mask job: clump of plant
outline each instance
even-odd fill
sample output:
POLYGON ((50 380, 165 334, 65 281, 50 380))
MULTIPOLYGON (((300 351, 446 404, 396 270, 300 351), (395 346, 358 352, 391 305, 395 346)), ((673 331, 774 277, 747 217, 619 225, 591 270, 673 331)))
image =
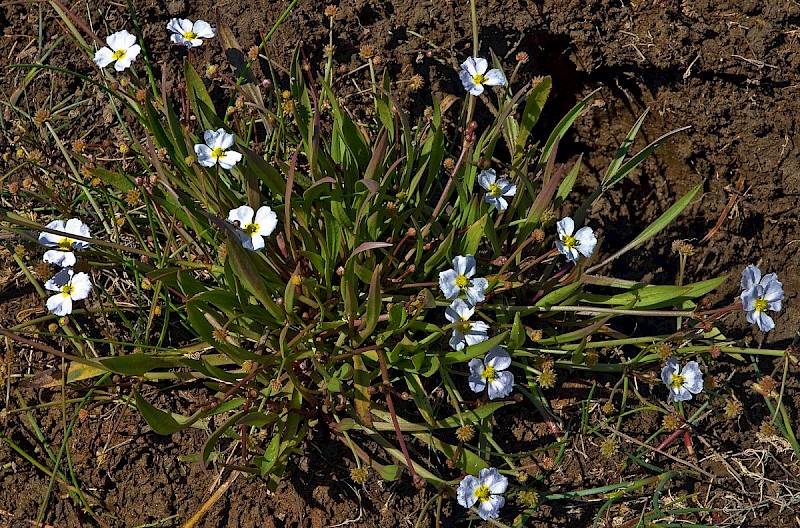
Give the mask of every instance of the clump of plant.
MULTIPOLYGON (((274 488, 311 429, 324 429, 353 453, 353 480, 410 478, 417 486, 435 488, 437 502, 449 495, 484 519, 501 517, 506 498, 516 497, 522 525, 540 502, 611 493, 597 518, 617 499, 648 484, 663 485, 677 474, 652 462, 643 465, 654 477, 571 494, 548 493, 520 467, 523 454, 507 451, 494 419, 510 407, 529 406, 536 409, 558 439, 551 444, 530 446, 525 454, 550 453, 557 464, 570 444, 569 430, 550 413, 546 391, 557 391, 561 376, 614 376, 608 416, 592 427, 584 417, 580 430, 603 441, 603 453, 612 457, 619 448, 615 431, 624 416, 646 408, 674 418, 675 431, 657 448, 650 438, 628 456, 628 463, 640 464, 648 445, 658 451, 689 433, 713 399, 703 397, 702 365, 716 354, 760 353, 727 340, 712 324, 739 304, 714 310, 695 303, 725 280, 724 276, 690 284, 652 285, 603 275, 608 264, 651 239, 683 211, 701 189, 696 186, 616 253, 606 256, 591 211, 597 198, 631 174, 672 132, 632 155, 630 150, 645 116, 635 123, 596 190, 584 198, 573 191, 581 169, 581 158, 570 166, 557 162, 558 144, 589 105, 593 94, 580 101, 547 136, 535 129, 552 87, 549 76, 524 86, 507 77, 498 58, 465 57, 459 74, 465 93, 456 103, 437 101, 415 121, 402 108, 389 75, 377 78, 370 58, 372 120, 355 122, 336 91, 342 87, 330 62, 319 76, 295 54, 290 71, 279 73, 256 51, 244 52, 226 25, 175 20, 168 25, 173 43, 187 46, 222 45, 231 66, 199 73, 188 54, 180 71, 154 71, 147 42, 126 31, 114 33, 97 52, 75 31, 76 41, 99 68, 94 76, 76 76, 105 93, 129 136, 124 163, 101 164, 83 149, 60 146, 70 168, 68 189, 50 188, 59 198, 53 222, 43 227, 7 210, 1 215, 20 234, 33 229, 48 248, 43 260, 65 268, 45 283, 55 333, 72 343, 70 379, 91 379, 111 373, 133 379, 124 392, 156 433, 170 434, 192 426, 209 431, 201 463, 264 476, 274 488), (207 400, 183 415, 158 408, 147 397, 153 380, 194 380, 208 389, 207 400), (668 335, 624 335, 614 325, 616 318, 672 318, 676 330, 668 335), (626 411, 633 379, 667 386, 654 392, 675 405, 653 406, 637 391, 642 407, 626 411), (89 336, 88 324, 106 325, 112 320, 132 336, 125 342, 89 336), (135 294, 123 304, 110 290, 109 274, 128 277, 135 294), (179 347, 169 344, 178 326, 194 338, 179 347), (266 78, 257 81, 252 66, 261 58, 266 78), (94 303, 78 305, 90 295, 90 274, 97 297, 94 303), (184 89, 176 94, 165 81, 178 78, 184 89), (489 120, 487 127, 476 124, 476 113, 489 120)), ((781 310, 781 283, 748 269, 742 299, 750 321, 767 331, 774 325, 764 310, 781 310)), ((777 399, 776 424, 797 449, 788 415, 777 399)), ((672 511, 656 508, 645 517, 655 522, 672 511)), ((73 29, 79 19, 62 7, 63 18, 73 29)), ((25 324, 4 333, 13 337, 30 330, 25 324)))

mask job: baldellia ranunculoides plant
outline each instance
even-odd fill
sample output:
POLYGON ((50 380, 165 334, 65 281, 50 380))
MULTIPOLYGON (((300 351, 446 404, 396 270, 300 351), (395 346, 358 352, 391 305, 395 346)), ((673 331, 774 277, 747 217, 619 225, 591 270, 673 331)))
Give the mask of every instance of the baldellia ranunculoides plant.
MULTIPOLYGON (((552 87, 550 77, 520 87, 495 57, 452 57, 463 84, 460 103, 437 101, 417 120, 406 113, 397 95, 398 85, 385 75, 371 88, 372 118, 356 122, 338 95, 342 83, 333 69, 325 76, 304 65, 299 49, 283 75, 263 61, 264 80, 253 74, 257 53, 244 53, 224 21, 203 25, 175 19, 162 37, 187 47, 182 71, 154 71, 147 42, 122 35, 83 49, 98 66, 93 76, 76 76, 105 93, 112 106, 135 121, 119 120, 130 136, 125 163, 102 165, 82 148, 63 148, 74 189, 46 227, 5 211, 4 218, 23 228, 40 231, 50 258, 83 268, 61 272, 45 286, 65 298, 47 302, 77 352, 70 372, 85 380, 110 372, 134 378, 124 391, 156 433, 170 434, 192 426, 208 431, 201 462, 266 476, 273 488, 311 429, 323 429, 354 453, 353 479, 363 482, 370 470, 388 481, 407 473, 419 487, 432 486, 484 518, 502 517, 505 496, 531 497, 537 482, 524 479, 519 456, 506 450, 495 434, 495 415, 517 405, 534 407, 560 439, 528 450, 563 452, 569 440, 550 412, 544 391, 557 387, 559 373, 618 376, 608 400, 626 392, 631 376, 651 382, 663 402, 675 400, 683 423, 692 424, 690 395, 703 399, 700 365, 712 347, 732 354, 743 352, 712 327, 713 320, 734 309, 700 310, 694 302, 721 284, 725 276, 690 284, 650 285, 604 275, 609 263, 650 240, 683 211, 701 189, 697 185, 619 250, 607 256, 591 206, 602 194, 629 175, 675 130, 631 156, 630 150, 645 117, 636 121, 596 190, 585 198, 572 191, 581 169, 580 157, 570 167, 556 162, 559 142, 589 105, 594 92, 579 102, 547 136, 534 130, 552 87), (183 414, 156 407, 148 396, 153 380, 194 380, 207 388, 207 399, 183 414), (129 329, 131 340, 88 354, 84 345, 98 340, 69 329, 83 317, 129 329), (676 331, 668 335, 625 335, 613 325, 618 317, 674 319, 676 331), (203 46, 221 46, 232 67, 198 73, 189 53, 201 37, 203 46), (116 300, 104 279, 110 273, 131 278, 137 304, 116 300), (87 230, 73 233, 63 221, 80 208, 87 230), (70 303, 89 297, 91 272, 98 301, 77 310, 70 303), (190 343, 171 344, 176 322, 193 337, 190 343), (600 357, 598 351, 612 348, 621 353, 600 357), (176 94, 166 80, 182 83, 176 94)), ((758 277, 743 285, 748 314, 780 309, 775 285, 758 277)), ((521 500, 528 515, 537 506, 521 500)))

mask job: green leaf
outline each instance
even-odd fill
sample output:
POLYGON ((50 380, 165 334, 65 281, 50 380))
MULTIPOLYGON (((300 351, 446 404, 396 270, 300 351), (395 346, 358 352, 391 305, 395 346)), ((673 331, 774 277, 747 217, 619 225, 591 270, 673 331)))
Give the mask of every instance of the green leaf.
POLYGON ((460 254, 465 255, 474 255, 477 251, 485 232, 488 219, 488 213, 487 213, 469 227, 462 241, 462 246, 460 254))
POLYGON ((702 188, 703 184, 699 184, 691 190, 657 219, 642 231, 635 239, 627 244, 621 249, 600 263, 588 269, 586 273, 590 273, 599 268, 611 262, 631 250, 639 246, 650 239, 663 229, 687 207, 698 192, 702 188))
POLYGON ((240 411, 233 415, 211 434, 203 446, 202 453, 202 458, 203 466, 206 468, 216 445, 220 438, 230 430, 246 413, 245 411, 240 411))
POLYGON ((515 152, 513 165, 516 166, 523 155, 528 138, 532 129, 538 120, 551 90, 552 84, 552 80, 550 76, 546 76, 530 91, 527 97, 526 104, 521 116, 516 142, 515 152))
MULTIPOLYGON (((447 237, 439 246, 436 250, 425 262, 423 267, 425 275, 428 275, 433 269, 437 267, 442 260, 447 256, 453 243, 455 232, 455 230, 451 230, 447 237)), ((424 257, 421 252, 417 255, 420 260, 424 257)), ((419 265, 418 261, 417 265, 419 265)))
POLYGON ((514 319, 507 346, 508 350, 515 350, 521 347, 524 342, 526 336, 524 328, 521 321, 521 316, 519 312, 515 312, 514 319))
POLYGON ((134 390, 134 396, 138 409, 149 426, 158 434, 165 435, 169 435, 182 430, 188 427, 193 423, 192 419, 184 417, 181 423, 173 417, 173 414, 163 411, 155 407, 148 402, 140 395, 138 391, 134 390))
POLYGON ((369 293, 367 297, 364 319, 364 327, 360 333, 363 340, 371 335, 375 329, 378 323, 382 306, 382 295, 380 283, 382 269, 382 265, 378 264, 375 268, 372 275, 370 283, 369 293))
POLYGON ((99 362, 113 372, 124 375, 133 376, 140 376, 152 370, 166 368, 172 368, 182 366, 178 358, 169 360, 151 356, 146 354, 138 353, 128 355, 98 359, 99 362))
POLYGON ((502 344, 510 332, 506 331, 485 341, 471 346, 466 347, 462 350, 449 352, 441 359, 441 363, 445 365, 456 363, 463 363, 480 356, 484 355, 493 348, 502 344))
POLYGON ((566 133, 575 121, 584 111, 588 103, 599 90, 599 88, 590 93, 581 101, 574 106, 562 119, 556 126, 545 144, 542 150, 538 164, 539 167, 544 166, 550 158, 554 147, 557 141, 564 137, 566 133))

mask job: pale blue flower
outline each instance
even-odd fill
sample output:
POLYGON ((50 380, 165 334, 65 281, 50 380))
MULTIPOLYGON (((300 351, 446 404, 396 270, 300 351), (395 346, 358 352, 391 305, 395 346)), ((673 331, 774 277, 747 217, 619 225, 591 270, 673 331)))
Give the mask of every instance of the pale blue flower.
POLYGON ((60 317, 72 313, 73 305, 73 301, 83 300, 87 298, 92 289, 91 282, 87 273, 82 272, 75 274, 71 268, 65 268, 59 272, 52 278, 45 283, 45 288, 50 291, 54 291, 58 293, 48 298, 46 305, 50 312, 60 317))
POLYGON ((670 391, 668 401, 684 401, 691 400, 693 394, 699 394, 703 388, 703 375, 696 361, 689 361, 682 369, 676 357, 671 357, 661 372, 661 378, 670 391))
POLYGON ((481 469, 477 478, 471 475, 464 478, 459 485, 457 492, 458 503, 465 508, 471 508, 477 503, 478 514, 481 519, 498 518, 500 509, 505 505, 505 499, 502 495, 508 488, 508 479, 495 468, 481 469))
POLYGON ((474 305, 485 300, 485 291, 488 286, 488 281, 484 278, 473 278, 476 271, 476 261, 472 255, 456 256, 453 260, 453 268, 439 273, 439 284, 440 288, 447 299, 452 299, 462 294, 466 294, 470 304, 474 305))
POLYGON ((184 45, 188 48, 202 46, 203 39, 214 38, 215 32, 208 22, 201 20, 194 22, 190 20, 174 18, 169 21, 166 27, 172 34, 169 39, 174 43, 184 45))
POLYGON ((784 294, 782 286, 775 273, 771 273, 762 277, 760 269, 751 263, 742 273, 741 285, 744 290, 740 296, 748 323, 755 323, 764 333, 772 330, 775 326, 774 320, 766 314, 766 310, 781 311, 784 294))
POLYGON ((497 86, 506 84, 506 78, 500 70, 496 69, 488 70, 488 63, 486 59, 481 58, 469 57, 461 66, 461 71, 459 76, 465 90, 474 96, 480 96, 484 91, 484 86, 497 86))
POLYGON ((46 228, 61 232, 59 234, 44 232, 40 233, 38 239, 39 243, 46 247, 55 248, 45 252, 43 259, 45 262, 57 265, 61 267, 69 267, 75 265, 76 261, 76 257, 72 251, 74 249, 79 250, 88 248, 90 243, 80 240, 76 240, 71 237, 75 235, 89 239, 90 235, 89 229, 81 220, 72 218, 65 222, 62 220, 54 220, 46 225, 46 228))
POLYGON ((492 169, 488 169, 481 172, 478 176, 478 182, 487 192, 485 199, 488 204, 495 206, 498 211, 504 211, 508 206, 508 202, 504 197, 515 195, 517 189, 515 184, 511 183, 508 179, 502 177, 497 179, 496 172, 492 169))
POLYGON ((205 167, 212 167, 217 164, 224 169, 229 170, 238 162, 242 159, 242 154, 232 150, 227 150, 234 145, 234 135, 225 132, 224 128, 220 128, 215 131, 211 130, 205 131, 204 136, 205 144, 194 144, 194 150, 198 158, 198 162, 205 167))
POLYGON ((503 348, 498 346, 490 350, 484 360, 476 358, 469 361, 470 374, 468 381, 470 388, 477 393, 481 392, 488 387, 488 399, 495 399, 505 397, 513 391, 514 375, 506 370, 511 366, 511 357, 503 348))
POLYGON ((446 310, 445 316, 449 322, 457 323, 453 329, 453 333, 449 343, 452 348, 456 350, 461 350, 468 346, 482 342, 488 339, 488 335, 489 325, 482 321, 468 321, 474 313, 474 307, 461 299, 455 299, 446 310))
POLYGON ((228 220, 239 228, 236 233, 242 243, 243 247, 251 251, 258 251, 265 247, 265 243, 263 237, 270 235, 277 225, 277 214, 267 206, 260 207, 256 213, 251 207, 244 205, 230 211, 229 213, 228 220))
POLYGON ((555 243, 558 250, 563 254, 572 262, 577 263, 580 254, 587 258, 590 257, 597 243, 597 240, 592 230, 588 227, 583 227, 574 233, 575 225, 571 217, 565 217, 557 223, 557 231, 559 238, 555 243))
POLYGON ((124 29, 111 35, 106 39, 107 47, 102 47, 96 52, 93 60, 99 67, 103 68, 109 65, 113 62, 116 71, 120 72, 128 68, 137 57, 141 50, 140 46, 137 43, 136 37, 124 29))

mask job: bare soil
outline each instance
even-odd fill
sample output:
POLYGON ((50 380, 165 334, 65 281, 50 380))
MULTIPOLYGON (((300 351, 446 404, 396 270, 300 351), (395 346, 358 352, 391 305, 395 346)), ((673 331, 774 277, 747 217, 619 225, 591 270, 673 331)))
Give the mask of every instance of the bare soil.
MULTIPOLYGON (((593 89, 602 88, 591 111, 560 146, 560 161, 570 162, 583 152, 585 164, 575 196, 592 191, 634 120, 649 108, 639 146, 685 124, 693 128, 665 144, 631 179, 602 197, 588 218, 601 235, 601 251, 611 255, 695 185, 703 183, 703 191, 677 223, 641 249, 614 263, 608 273, 666 284, 675 282, 679 260, 670 247, 675 240, 687 240, 697 247, 689 262, 689 281, 727 274, 731 277, 709 301, 722 305, 738 294, 738 274, 750 262, 779 273, 786 292, 785 304, 764 344, 777 349, 788 347, 800 326, 800 225, 797 206, 800 193, 800 147, 796 139, 800 102, 800 4, 794 1, 660 0, 478 0, 483 54, 492 49, 510 69, 517 51, 527 52, 531 60, 521 66, 516 84, 551 74, 555 86, 538 132, 542 135, 578 100, 593 89), (721 218, 721 227, 706 243, 700 242, 721 218)), ((76 482, 93 496, 88 503, 109 526, 180 525, 198 510, 220 484, 218 473, 186 457, 201 450, 206 434, 193 429, 167 437, 155 436, 135 413, 121 406, 90 408, 72 432, 68 446, 76 482)), ((800 488, 797 460, 780 440, 758 434, 767 412, 762 398, 749 389, 754 371, 752 363, 727 360, 712 364, 708 378, 729 379, 745 409, 738 422, 711 415, 695 433, 696 458, 688 457, 681 445, 673 444, 669 452, 714 475, 715 479, 680 477, 667 488, 671 497, 697 493, 688 506, 722 508, 718 515, 698 518, 708 524, 736 526, 794 526, 800 488)), ((362 486, 351 482, 348 450, 317 430, 289 469, 278 491, 270 493, 261 479, 239 477, 197 526, 222 527, 413 526, 434 490, 416 490, 407 477, 394 484, 373 480, 362 486)), ((357 69, 361 44, 373 45, 383 67, 401 82, 422 74, 427 89, 401 93, 409 111, 419 115, 435 96, 463 95, 450 53, 460 60, 473 53, 467 2, 419 0, 341 0, 335 22, 335 68, 357 69)), ((135 1, 136 11, 155 62, 177 72, 186 51, 168 45, 164 26, 173 16, 225 20, 245 48, 257 43, 288 4, 285 0, 135 1)), ((0 99, 7 101, 29 70, 6 68, 10 65, 35 61, 64 32, 48 4, 6 3, 0 10, 0 99)), ((641 475, 620 473, 622 458, 601 458, 596 438, 575 436, 566 461, 550 474, 548 456, 532 457, 530 476, 547 473, 540 486, 542 494, 600 486, 641 475)), ((45 498, 50 478, 2 442, 0 446, 0 525, 31 526, 45 498)), ((288 66, 293 50, 300 44, 312 68, 321 68, 328 33, 323 1, 302 0, 278 30, 265 52, 275 63, 288 66)), ((61 391, 12 387, 0 420, 0 433, 51 468, 35 428, 20 406, 59 400, 61 391)), ((6 328, 44 314, 44 308, 7 251, 0 250, 0 326, 6 328)), ((88 103, 58 117, 67 139, 115 140, 121 136, 100 97, 87 90, 88 103)), ((16 100, 32 114, 86 88, 69 76, 45 71, 16 100)), ((528 524, 539 527, 589 526, 603 500, 546 502, 528 524)), ((535 413, 513 409, 498 416, 498 425, 507 427, 509 448, 531 449, 555 440, 535 413)), ((61 482, 49 493, 43 522, 59 528, 88 526, 90 518, 61 482)), ((563 380, 546 394, 566 423, 592 388, 583 380, 563 380)), ((22 344, 4 350, 5 373, 40 372, 58 363, 22 344)), ((124 4, 90 1, 90 14, 99 35, 132 26, 124 4)), ((45 62, 91 76, 91 61, 67 40, 56 47, 45 62)), ((58 449, 65 430, 60 406, 31 413, 51 449, 58 449)), ((606 526, 633 522, 654 491, 650 486, 635 500, 611 508, 603 518, 606 526)), ((662 425, 655 412, 626 422, 622 432, 642 440, 662 425)), ((224 61, 217 43, 211 42, 191 53, 198 70, 224 61)), ((794 371, 784 394, 794 424, 800 423, 800 383, 794 371)), ((4 119, 0 152, 14 152, 23 134, 4 119)), ((723 322, 725 332, 740 338, 754 331, 739 312, 723 322)), ((186 385, 169 396, 186 406, 204 397, 198 389, 186 385)), ((445 501, 444 526, 463 523, 463 510, 452 501, 445 501)), ((0 185, 5 189, 20 177, 0 160, 0 185)), ((367 72, 363 70, 348 77, 346 85, 367 86, 367 72)), ((512 502, 503 510, 506 523, 522 510, 512 502)), ((84 2, 67 1, 67 7, 86 17, 84 2)), ((433 525, 434 510, 427 510, 420 525, 433 525)), ((773 364, 761 359, 760 369, 771 372, 773 364)), ((2 207, 22 208, 9 197, 2 207)), ((46 156, 58 156, 54 144, 46 156)), ((601 379, 599 393, 609 394, 601 379)))

